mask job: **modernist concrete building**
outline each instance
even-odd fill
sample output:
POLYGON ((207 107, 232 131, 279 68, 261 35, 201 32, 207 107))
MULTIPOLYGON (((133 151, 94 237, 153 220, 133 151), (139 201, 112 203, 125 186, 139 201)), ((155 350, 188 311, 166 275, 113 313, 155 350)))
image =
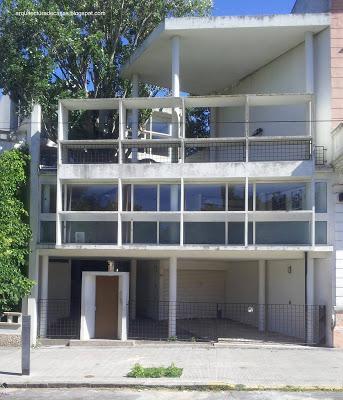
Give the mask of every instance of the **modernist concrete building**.
POLYGON ((56 168, 39 159, 40 109, 35 107, 31 120, 30 141, 32 160, 31 222, 34 234, 29 275, 38 282, 27 302, 27 309, 32 318, 32 342, 37 338, 108 339, 265 340, 339 346, 343 344, 343 160, 343 34, 343 1, 311 1, 297 1, 292 14, 267 16, 166 19, 148 38, 123 68, 122 76, 133 81, 133 97, 120 99, 61 100, 59 105, 58 155, 56 168), (150 98, 139 97, 139 81, 171 89, 171 96, 150 98))

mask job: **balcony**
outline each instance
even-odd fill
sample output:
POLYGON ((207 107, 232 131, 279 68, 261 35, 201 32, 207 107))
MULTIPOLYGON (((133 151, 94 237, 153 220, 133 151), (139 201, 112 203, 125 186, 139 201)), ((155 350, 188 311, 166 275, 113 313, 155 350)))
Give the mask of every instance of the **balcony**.
POLYGON ((313 128, 312 119, 312 96, 304 94, 296 95, 249 95, 175 98, 170 97, 156 98, 73 100, 61 100, 60 107, 59 142, 60 150, 59 164, 152 164, 225 163, 299 161, 313 161, 324 163, 323 150, 315 147, 312 137, 313 128), (74 116, 81 110, 85 114, 81 121, 74 116), (91 126, 85 122, 87 118, 93 121, 91 126))

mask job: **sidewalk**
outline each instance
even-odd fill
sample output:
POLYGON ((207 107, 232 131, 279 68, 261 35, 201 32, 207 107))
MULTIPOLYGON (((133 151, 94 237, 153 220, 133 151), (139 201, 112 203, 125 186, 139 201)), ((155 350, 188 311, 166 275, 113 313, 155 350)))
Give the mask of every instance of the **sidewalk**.
POLYGON ((248 387, 260 387, 275 388, 289 386, 300 387, 343 388, 343 350, 316 348, 255 348, 182 344, 165 345, 156 343, 152 345, 139 345, 132 347, 43 347, 31 350, 31 377, 20 376, 21 369, 20 362, 21 354, 20 349, 10 348, 0 348, 0 384, 17 385, 31 384, 44 385, 122 385, 134 384, 155 385, 190 385, 244 385, 248 387), (184 369, 182 377, 178 379, 135 379, 124 377, 135 363, 140 363, 144 366, 166 366, 173 362, 184 369))

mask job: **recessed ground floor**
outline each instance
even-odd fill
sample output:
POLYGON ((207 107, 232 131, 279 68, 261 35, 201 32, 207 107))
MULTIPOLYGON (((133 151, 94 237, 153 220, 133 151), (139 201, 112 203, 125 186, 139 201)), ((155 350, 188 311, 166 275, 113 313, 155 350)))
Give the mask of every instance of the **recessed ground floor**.
POLYGON ((38 284, 36 298, 30 298, 34 338, 59 338, 85 340, 100 339, 126 340, 209 341, 296 343, 315 345, 330 345, 331 335, 331 293, 323 278, 328 275, 329 265, 328 260, 308 258, 304 253, 304 258, 251 260, 170 258, 151 259, 145 258, 60 257, 43 255, 38 258, 38 284), (35 308, 31 307, 35 299, 35 308))

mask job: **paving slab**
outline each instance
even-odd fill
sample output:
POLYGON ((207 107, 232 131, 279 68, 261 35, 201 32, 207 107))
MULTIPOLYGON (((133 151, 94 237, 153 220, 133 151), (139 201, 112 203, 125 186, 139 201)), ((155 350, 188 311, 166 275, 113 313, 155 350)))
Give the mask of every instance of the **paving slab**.
POLYGON ((0 348, 0 382, 8 385, 75 386, 85 385, 92 386, 136 385, 161 386, 243 385, 247 387, 260 387, 277 388, 287 386, 310 388, 314 387, 343 389, 343 351, 338 349, 316 348, 259 348, 204 346, 175 344, 175 346, 152 345, 128 347, 67 347, 63 346, 43 347, 32 349, 31 356, 31 376, 21 376, 21 353, 19 348, 0 348), (126 375, 136 362, 146 366, 167 366, 173 363, 184 369, 181 378, 157 379, 141 379, 127 378, 126 375))

